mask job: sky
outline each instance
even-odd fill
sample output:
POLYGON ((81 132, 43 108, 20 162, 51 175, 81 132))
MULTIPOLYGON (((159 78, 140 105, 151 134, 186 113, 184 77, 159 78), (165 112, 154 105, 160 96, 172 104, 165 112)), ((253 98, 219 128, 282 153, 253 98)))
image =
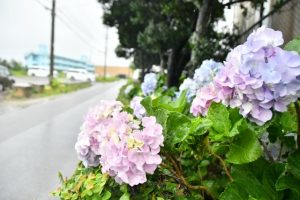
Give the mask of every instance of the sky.
MULTIPOLYGON (((57 15, 55 23, 55 54, 71 58, 78 59, 84 55, 95 65, 104 65, 105 38, 106 28, 102 23, 102 15, 103 13, 101 5, 95 0, 56 0, 57 8, 57 15)), ((14 59, 24 63, 24 56, 32 51, 34 52, 38 50, 39 45, 50 45, 50 29, 51 19, 50 10, 46 10, 44 6, 51 8, 51 0, 0 0, 0 22, 1 26, 0 33, 0 58, 5 59, 14 59)), ((108 37, 107 66, 129 66, 131 61, 116 57, 114 50, 118 43, 118 37, 116 28, 108 28, 108 37)))

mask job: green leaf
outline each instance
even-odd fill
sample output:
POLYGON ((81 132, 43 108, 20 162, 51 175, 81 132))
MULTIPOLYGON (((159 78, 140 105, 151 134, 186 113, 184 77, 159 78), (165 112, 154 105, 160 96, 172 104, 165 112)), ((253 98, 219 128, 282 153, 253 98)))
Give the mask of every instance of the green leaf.
POLYGON ((281 176, 280 176, 277 182, 276 183, 276 189, 280 191, 281 190, 291 189, 299 194, 300 194, 300 183, 299 179, 295 178, 293 175, 289 174, 285 174, 281 176))
POLYGON ((191 121, 190 128, 189 132, 194 134, 192 135, 203 135, 212 125, 212 124, 211 120, 210 120, 206 118, 196 117, 198 118, 193 118, 191 121))
POLYGON ((281 175, 276 184, 276 189, 279 190, 291 189, 299 194, 300 194, 300 152, 299 150, 295 152, 289 157, 286 165, 285 170, 281 175))
POLYGON ((141 103, 145 109, 148 115, 153 115, 154 112, 153 111, 152 101, 150 96, 148 96, 144 98, 141 102, 141 103))
POLYGON ((231 163, 238 164, 248 163, 257 160, 262 154, 262 150, 259 142, 254 132, 253 133, 250 129, 246 129, 234 138, 236 139, 231 143, 229 152, 228 152, 226 160, 231 163))
POLYGON ((152 101, 152 106, 156 108, 161 108, 165 109, 169 111, 174 111, 182 113, 184 110, 187 104, 186 95, 184 91, 180 96, 179 98, 178 98, 174 101, 172 101, 171 97, 163 95, 158 97, 152 101))
POLYGON ((156 118, 157 122, 160 124, 164 127, 166 126, 166 124, 168 117, 169 112, 167 110, 161 109, 156 109, 153 113, 153 114, 156 118))
POLYGON ((285 45, 284 49, 290 51, 296 51, 299 55, 300 53, 300 38, 297 38, 289 42, 285 45))
POLYGON ((210 132, 212 134, 211 136, 217 135, 218 138, 222 138, 223 135, 228 135, 231 128, 231 122, 229 117, 229 113, 227 109, 224 105, 215 103, 213 103, 210 107, 209 109, 207 118, 213 123, 210 132))
POLYGON ((232 128, 228 134, 225 136, 232 137, 233 137, 239 134, 240 133, 240 129, 244 128, 242 127, 245 126, 243 127, 247 126, 245 120, 243 119, 241 119, 236 122, 234 124, 232 128))
POLYGON ((296 132, 298 128, 297 121, 297 116, 295 110, 296 109, 291 109, 290 111, 282 113, 279 113, 280 124, 285 131, 286 132, 288 133, 292 132, 296 132))
POLYGON ((101 196, 101 200, 106 200, 110 199, 111 195, 112 194, 108 191, 104 191, 106 192, 102 195, 101 196))
POLYGON ((130 196, 129 193, 124 193, 120 198, 120 200, 130 200, 130 196))
POLYGON ((167 133, 165 141, 169 143, 172 147, 175 143, 176 144, 185 140, 189 134, 189 129, 188 125, 190 124, 190 120, 187 116, 182 114, 178 112, 170 112, 167 121, 167 133))
POLYGON ((270 164, 262 159, 260 159, 252 163, 241 165, 234 166, 232 170, 232 176, 234 180, 225 190, 220 196, 220 200, 227 200, 231 199, 236 200, 252 199, 265 200, 283 200, 283 192, 276 192, 275 187, 275 182, 282 172, 284 167, 282 164, 270 164))
POLYGON ((288 158, 287 169, 288 171, 298 179, 300 180, 300 151, 298 151, 294 153, 288 158))

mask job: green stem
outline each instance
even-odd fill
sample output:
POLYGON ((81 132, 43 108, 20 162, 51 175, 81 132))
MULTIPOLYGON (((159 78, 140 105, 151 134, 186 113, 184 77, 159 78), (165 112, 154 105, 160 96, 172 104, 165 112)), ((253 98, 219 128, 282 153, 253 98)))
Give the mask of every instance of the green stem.
POLYGON ((213 156, 218 159, 223 168, 223 169, 225 172, 230 182, 234 181, 233 180, 232 176, 231 175, 230 170, 227 168, 226 163, 222 157, 216 154, 211 150, 209 141, 208 137, 206 137, 205 144, 209 153, 213 156))

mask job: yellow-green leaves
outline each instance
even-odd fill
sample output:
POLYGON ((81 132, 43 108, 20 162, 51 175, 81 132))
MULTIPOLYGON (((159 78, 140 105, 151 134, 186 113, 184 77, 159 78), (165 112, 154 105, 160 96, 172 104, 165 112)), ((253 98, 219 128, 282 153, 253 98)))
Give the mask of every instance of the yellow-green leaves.
POLYGON ((85 168, 80 164, 76 170, 73 176, 69 179, 64 180, 61 187, 56 191, 51 194, 58 197, 63 200, 76 200, 80 199, 91 200, 98 200, 96 199, 106 200, 110 199, 111 195, 110 191, 104 191, 104 187, 108 180, 109 176, 106 174, 102 174, 99 168, 85 168))

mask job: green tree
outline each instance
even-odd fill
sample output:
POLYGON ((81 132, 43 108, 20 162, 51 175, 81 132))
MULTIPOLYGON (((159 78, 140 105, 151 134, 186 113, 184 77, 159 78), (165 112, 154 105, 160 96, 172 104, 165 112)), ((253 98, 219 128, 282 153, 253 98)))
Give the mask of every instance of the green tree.
POLYGON ((229 33, 222 33, 215 31, 215 26, 217 21, 223 18, 224 9, 238 3, 247 1, 253 3, 253 6, 263 5, 264 0, 231 0, 225 4, 220 0, 176 0, 172 1, 164 0, 153 0, 149 1, 145 0, 98 0, 103 6, 104 10, 103 23, 117 28, 119 37, 120 43, 116 50, 117 55, 123 57, 134 57, 134 63, 137 68, 141 68, 143 72, 147 72, 153 64, 160 64, 163 68, 168 70, 167 78, 168 86, 179 86, 179 77, 184 69, 193 71, 204 59, 213 58, 217 60, 223 60, 227 54, 228 50, 233 46, 237 40, 236 35, 229 33))

